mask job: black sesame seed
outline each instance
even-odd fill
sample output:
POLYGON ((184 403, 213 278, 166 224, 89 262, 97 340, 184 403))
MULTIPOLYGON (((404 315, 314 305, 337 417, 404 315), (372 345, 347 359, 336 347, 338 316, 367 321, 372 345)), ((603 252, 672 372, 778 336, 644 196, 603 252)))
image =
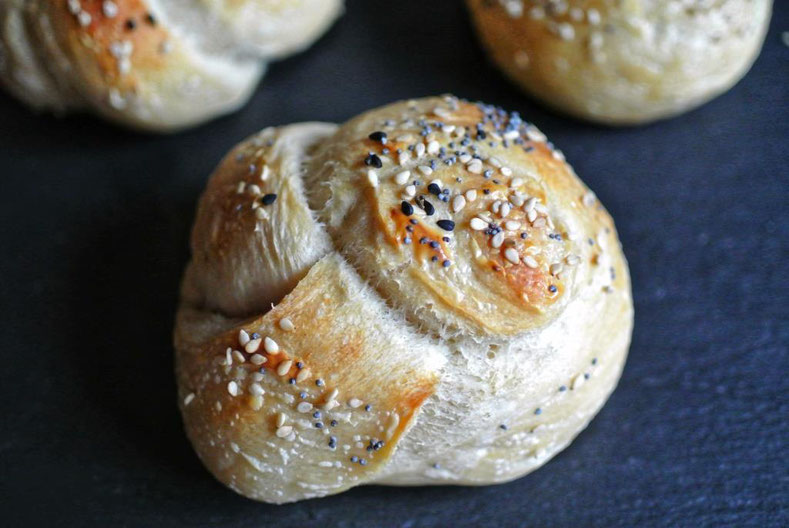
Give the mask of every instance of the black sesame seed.
POLYGON ((303 362, 300 361, 296 363, 296 365, 298 369, 302 369, 304 365, 303 362))
POLYGON ((435 255, 431 257, 431 261, 433 262, 437 262, 438 260, 438 256, 435 256, 435 255))
POLYGON ((126 28, 131 31, 132 30, 136 29, 136 25, 137 25, 136 21, 132 19, 128 19, 125 24, 126 28))
POLYGON ((151 25, 156 25, 156 21, 157 22, 153 14, 151 13, 147 13, 145 17, 146 21, 151 25))
POLYGON ((365 165, 374 167, 375 168, 381 168, 383 164, 381 160, 376 154, 370 153, 364 161, 365 165))
POLYGON ((321 417, 321 412, 319 411, 315 411, 312 416, 317 419, 321 417))
POLYGON ((550 285, 548 288, 548 289, 551 293, 555 293, 557 291, 557 287, 554 285, 550 285))
POLYGON ((295 385, 296 383, 296 379, 294 378, 290 378, 288 382, 290 383, 288 384, 295 385))
POLYGON ((448 237, 444 236, 443 238, 442 236, 442 240, 445 242, 450 242, 451 239, 448 237))
POLYGON ((503 430, 507 430, 508 428, 509 427, 505 424, 501 424, 500 423, 499 428, 503 430))
POLYGON ((451 261, 447 260, 445 260, 442 262, 442 266, 446 268, 451 266, 451 261))
POLYGON ((385 132, 381 131, 377 131, 372 133, 367 137, 372 140, 378 142, 382 144, 386 144, 387 140, 387 135, 385 132))
POLYGON ((453 231, 455 227, 455 222, 454 222, 450 220, 443 219, 437 221, 437 225, 444 230, 449 231, 453 231))
POLYGON ((365 407, 365 411, 369 411, 368 412, 372 410, 372 406, 371 404, 367 404, 365 407))
POLYGON ((433 194, 437 196, 441 193, 441 189, 438 184, 434 183, 432 183, 428 185, 428 191, 432 194, 433 194))
POLYGON ((439 243, 435 241, 430 241, 429 246, 434 249, 438 249, 439 247, 439 243))
POLYGON ((317 379, 315 382, 317 386, 322 387, 324 386, 324 381, 321 379, 317 379))
POLYGON ((414 212, 413 206, 408 202, 406 201, 402 201, 401 206, 401 212, 407 216, 411 216, 414 212))
POLYGON ((541 408, 536 408, 534 413, 536 414, 534 415, 540 415, 542 412, 541 408))
POLYGON ((359 463, 361 464, 359 465, 366 466, 367 464, 367 460, 365 459, 360 459, 359 463))
POLYGON ((314 425, 315 428, 322 429, 324 426, 325 425, 321 422, 316 422, 314 425))
POLYGON ((302 399, 306 399, 308 396, 306 392, 301 392, 299 395, 300 398, 302 399))
POLYGON ((259 333, 256 332, 252 334, 251 337, 254 341, 254 339, 259 339, 261 337, 259 333))
POLYGON ((351 455, 350 460, 353 463, 357 463, 359 460, 360 459, 356 456, 352 456, 351 455))
POLYGON ((273 204, 276 200, 278 195, 273 193, 269 193, 264 195, 261 199, 261 203, 266 206, 273 204))
POLYGON ((563 392, 567 390, 567 387, 565 385, 561 385, 563 386, 560 386, 558 390, 560 391, 558 392, 563 392))
POLYGON ((330 424, 332 427, 336 427, 338 424, 337 420, 333 420, 335 419, 331 420, 330 424))
POLYGON ((428 200, 424 200, 423 208, 427 216, 431 216, 435 213, 435 209, 433 205, 428 200))

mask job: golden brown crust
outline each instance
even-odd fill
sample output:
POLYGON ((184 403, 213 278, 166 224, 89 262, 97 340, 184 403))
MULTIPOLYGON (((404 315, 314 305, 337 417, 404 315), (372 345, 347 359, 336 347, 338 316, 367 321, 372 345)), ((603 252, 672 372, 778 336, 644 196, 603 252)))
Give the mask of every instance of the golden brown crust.
POLYGON ((220 164, 201 200, 192 238, 194 257, 186 272, 175 338, 180 397, 188 434, 203 462, 223 482, 248 497, 278 503, 335 493, 362 483, 413 484, 485 484, 513 479, 540 466, 581 431, 613 390, 625 360, 632 326, 632 303, 627 266, 610 216, 536 127, 503 110, 446 96, 396 103, 362 115, 339 127, 315 123, 268 129, 238 145, 220 164))
POLYGON ((3 0, 0 5, 0 54, 7 55, 6 66, 0 66, 0 81, 15 94, 37 107, 60 109, 84 107, 111 119, 133 127, 158 131, 176 130, 234 110, 247 99, 271 59, 302 49, 317 38, 337 16, 341 7, 341 0, 321 0, 319 9, 312 5, 318 0, 292 0, 273 3, 266 0, 251 0, 229 3, 222 0, 191 2, 152 0, 3 0))
POLYGON ((634 124, 671 116, 701 104, 727 90, 743 76, 758 55, 769 22, 772 2, 768 0, 719 0, 685 8, 676 3, 651 0, 628 0, 620 3, 609 0, 466 0, 479 36, 495 63, 526 91, 559 110, 587 119, 612 124, 634 124))

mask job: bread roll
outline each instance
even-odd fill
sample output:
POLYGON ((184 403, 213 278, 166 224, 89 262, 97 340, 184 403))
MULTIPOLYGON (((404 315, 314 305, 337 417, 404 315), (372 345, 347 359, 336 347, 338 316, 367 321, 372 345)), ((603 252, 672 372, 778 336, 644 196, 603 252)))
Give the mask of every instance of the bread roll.
POLYGON ((0 0, 0 82, 13 94, 35 108, 60 113, 76 110, 90 110, 116 122, 135 128, 163 132, 191 126, 234 110, 246 102, 264 72, 268 61, 303 49, 320 36, 337 16, 342 6, 341 0, 0 0))
POLYGON ((527 92, 559 110, 588 120, 615 125, 638 124, 672 116, 701 105, 732 87, 749 69, 760 51, 769 23, 772 5, 770 0, 466 0, 480 38, 497 65, 527 92))
POLYGON ((540 131, 514 113, 445 96, 396 103, 359 116, 343 125, 311 123, 268 129, 239 144, 219 165, 200 201, 192 236, 193 258, 186 271, 175 332, 179 400, 187 432, 201 460, 220 481, 246 497, 278 504, 337 493, 357 485, 489 484, 511 480, 536 469, 569 444, 598 411, 617 383, 627 354, 634 318, 628 270, 611 217, 540 131))

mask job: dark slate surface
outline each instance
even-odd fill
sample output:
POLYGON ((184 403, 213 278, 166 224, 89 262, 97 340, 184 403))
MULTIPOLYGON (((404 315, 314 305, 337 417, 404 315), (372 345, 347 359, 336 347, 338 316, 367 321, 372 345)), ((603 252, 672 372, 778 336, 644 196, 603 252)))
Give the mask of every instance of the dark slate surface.
POLYGON ((245 111, 172 138, 132 134, 85 116, 63 120, 35 116, 6 96, 0 96, 0 306, 3 367, 0 371, 0 522, 1 526, 256 527, 266 526, 419 527, 709 526, 774 527, 789 525, 787 298, 789 163, 787 90, 789 50, 781 41, 781 32, 789 29, 789 5, 780 1, 763 54, 748 77, 724 97, 677 119, 638 129, 610 130, 562 118, 521 97, 481 56, 459 2, 400 1, 393 4, 355 0, 340 23, 311 51, 275 66, 245 111), (180 272, 188 257, 187 238, 196 199, 213 165, 234 142, 265 126, 304 120, 339 121, 395 99, 447 92, 516 109, 550 135, 615 216, 632 270, 637 322, 630 357, 619 387, 600 415, 573 445, 536 473, 509 484, 483 488, 362 488, 334 497, 277 508, 251 502, 222 487, 203 469, 185 439, 176 408, 170 337, 180 272))

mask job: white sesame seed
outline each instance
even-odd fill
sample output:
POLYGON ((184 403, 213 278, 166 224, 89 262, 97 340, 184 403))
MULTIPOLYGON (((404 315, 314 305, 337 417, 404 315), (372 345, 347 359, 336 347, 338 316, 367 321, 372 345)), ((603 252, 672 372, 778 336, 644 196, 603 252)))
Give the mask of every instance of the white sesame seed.
POLYGON ((523 210, 528 213, 534 209, 537 203, 537 199, 534 197, 530 197, 525 203, 523 207, 523 210))
POLYGON ((357 408, 361 406, 363 402, 357 398, 352 398, 348 401, 348 405, 352 408, 357 408))
POLYGON ((256 395, 254 395, 250 397, 249 401, 249 405, 251 409, 256 411, 261 409, 263 405, 263 400, 262 396, 256 395))
POLYGON ((377 188, 378 186, 378 177, 377 173, 373 170, 368 170, 367 175, 367 177, 368 181, 373 188, 377 188))
POLYGON ((274 340, 267 336, 264 341, 264 348, 267 353, 272 354, 277 354, 280 349, 278 344, 274 340))
POLYGON ((300 383, 310 378, 311 374, 311 370, 308 368, 304 368, 297 373, 296 380, 299 384, 300 383))
POLYGON ((548 214, 548 209, 545 205, 540 203, 536 203, 535 205, 535 209, 538 213, 543 214, 548 214))
POLYGON ((259 354, 253 354, 250 358, 251 363, 255 365, 261 365, 267 362, 267 360, 263 355, 259 354))
POLYGON ((82 9, 81 4, 79 0, 68 0, 67 4, 69 10, 71 14, 75 15, 79 13, 82 9))
POLYGON ((238 386, 236 382, 234 381, 230 381, 227 385, 227 389, 231 396, 237 396, 238 394, 238 386))
POLYGON ((414 151, 417 158, 421 158, 425 153, 426 149, 425 145, 423 143, 419 143, 415 146, 414 151))
POLYGON ((527 216, 528 221, 533 223, 536 220, 537 216, 537 211, 533 209, 532 209, 528 211, 527 216))
POLYGON ((280 411, 277 415, 276 426, 279 428, 283 426, 287 421, 287 415, 280 411))
POLYGON ((102 5, 102 10, 105 17, 110 18, 114 18, 118 13, 118 9, 117 5, 114 1, 110 0, 105 0, 102 5))
POLYGON ((471 189, 467 191, 466 190, 465 197, 468 202, 473 202, 476 200, 477 196, 477 191, 474 189, 471 189))
POLYGON ((563 265, 560 263, 554 263, 548 268, 550 269, 550 273, 554 276, 558 275, 563 269, 563 265))
POLYGON ((547 223, 544 217, 541 217, 534 221, 532 225, 536 228, 540 228, 545 227, 547 223))
POLYGON ((294 330, 295 329, 295 325, 293 323, 289 318, 285 317, 286 318, 282 318, 279 322, 279 326, 283 331, 290 332, 294 330))
POLYGON ((467 170, 472 173, 477 174, 482 173, 483 169, 483 165, 481 160, 474 158, 467 166, 467 170))
POLYGON ((293 431, 293 427, 291 426, 282 426, 278 428, 276 432, 276 436, 280 438, 284 438, 290 435, 293 431))
POLYGON ((260 396, 266 393, 260 384, 255 382, 256 383, 251 383, 249 386, 249 390, 252 395, 260 396))
POLYGON ((245 356, 239 351, 238 350, 234 350, 233 352, 233 356, 236 361, 240 363, 244 363, 246 360, 245 356))
POLYGON ((520 259, 520 258, 517 251, 513 248, 507 248, 504 253, 505 258, 510 262, 514 264, 515 264, 519 263, 520 259))
POLYGON ((195 393, 194 392, 190 392, 184 399, 183 402, 185 406, 187 406, 193 401, 195 397, 195 393))
POLYGON ((327 401, 331 401, 336 399, 339 393, 339 389, 335 388, 328 394, 327 399, 327 401))
POLYGON ((440 145, 438 141, 434 140, 428 143, 427 147, 427 151, 429 154, 434 155, 438 154, 440 149, 440 145))
POLYGON ((241 329, 239 332, 238 339, 239 343, 242 347, 246 345, 251 340, 249 335, 245 330, 241 329))
POLYGON ((512 140, 517 138, 518 136, 519 138, 519 134, 518 130, 510 130, 506 132, 505 133, 503 137, 508 140, 512 140))
POLYGON ((89 26, 91 23, 92 19, 91 15, 87 12, 86 11, 82 11, 78 13, 77 18, 80 25, 84 27, 89 26))
POLYGON ((504 233, 505 232, 501 231, 497 233, 497 234, 493 236, 491 240, 491 244, 493 248, 499 248, 503 244, 504 238, 504 233))
POLYGON ((265 210, 261 208, 256 208, 255 211, 255 215, 257 219, 262 220, 266 218, 267 214, 265 210))
POLYGON ((512 220, 509 220, 504 223, 506 229, 510 231, 514 231, 520 228, 520 222, 512 220))
POLYGON ((547 139, 545 135, 537 128, 532 126, 527 131, 527 137, 531 140, 537 142, 545 142, 547 139))
POLYGON ((575 390, 579 388, 584 384, 585 380, 585 376, 582 374, 578 374, 573 380, 571 386, 571 390, 575 390))
POLYGON ((407 196, 411 197, 415 196, 416 192, 416 187, 413 185, 408 185, 405 189, 405 191, 404 191, 407 196))
POLYGON ((258 185, 254 184, 250 184, 247 188, 248 191, 250 195, 256 196, 260 195, 262 193, 261 189, 258 185))
POLYGON ((598 25, 601 21, 601 17, 600 13, 597 9, 593 8, 589 8, 587 11, 587 18, 590 24, 594 25, 598 25))
POLYGON ((277 366, 277 373, 279 376, 283 376, 287 375, 289 371, 292 366, 293 362, 292 360, 286 360, 282 362, 277 366))
POLYGON ((491 210, 494 214, 498 214, 500 210, 502 204, 501 200, 495 200, 492 204, 491 206, 491 210))
POLYGON ((398 413, 394 413, 389 416, 386 431, 386 436, 387 440, 391 438, 396 430, 400 422, 400 418, 398 413))
POLYGON ((424 165, 420 165, 418 168, 420 172, 421 172, 426 176, 430 176, 433 172, 433 170, 428 166, 424 165))
POLYGON ((441 118, 448 118, 451 114, 449 111, 441 107, 437 107, 433 110, 433 114, 441 118))
POLYGON ((511 210, 511 206, 508 202, 504 202, 501 206, 499 213, 502 218, 505 218, 510 214, 511 210))
POLYGON ((466 200, 463 195, 458 195, 453 198, 452 206, 453 210, 456 213, 460 211, 464 208, 466 204, 466 200))
POLYGON ((588 207, 594 204, 595 198, 595 194, 590 191, 585 194, 584 195, 582 200, 583 204, 584 205, 588 207))
POLYGON ((247 343, 244 347, 245 351, 249 353, 253 353, 257 351, 259 348, 262 340, 259 338, 255 339, 253 339, 247 342, 247 343))
MULTIPOLYGON (((515 188, 519 187, 523 185, 524 181, 522 178, 513 178, 510 182, 510 186, 511 188, 515 188)), ((503 168, 502 170, 502 175, 503 173, 503 168)))
POLYGON ((580 257, 576 255, 570 255, 565 258, 567 264, 571 266, 577 265, 580 261, 580 257))
POLYGON ((232 364, 232 350, 229 346, 226 350, 224 362, 222 364, 226 366, 231 366, 232 364))
POLYGON ((454 125, 447 125, 442 128, 442 131, 447 134, 451 134, 456 128, 456 126, 454 125))
POLYGON ((467 154, 463 154, 459 156, 459 161, 464 164, 466 164, 470 162, 473 159, 471 155, 467 154))
POLYGON ((222 406, 221 402, 217 401, 215 403, 215 408, 218 412, 222 410, 222 406))
POLYGON ((313 409, 313 405, 310 403, 305 401, 301 401, 297 406, 297 411, 301 413, 306 413, 313 409))
POLYGON ((409 154, 407 152, 403 151, 398 156, 398 162, 400 166, 404 165, 409 162, 411 158, 409 154))
POLYGON ((266 165, 264 164, 261 170, 260 179, 262 181, 267 181, 270 175, 270 168, 266 165))
POLYGON ((411 175, 410 171, 405 171, 398 173, 395 177, 395 182, 399 185, 405 185, 408 181, 411 175))
POLYGON ((471 219, 470 223, 470 227, 474 230, 476 231, 480 231, 484 230, 488 227, 488 223, 479 218, 476 217, 471 219))
POLYGON ((245 191, 246 185, 246 183, 242 181, 240 182, 239 182, 236 188, 236 192, 239 194, 241 194, 245 191))
POLYGON ((525 200, 523 196, 518 193, 515 193, 510 199, 511 202, 514 206, 519 207, 523 205, 525 200))
POLYGON ((526 266, 530 268, 535 269, 538 267, 538 262, 531 255, 527 255, 523 257, 523 261, 526 266))

